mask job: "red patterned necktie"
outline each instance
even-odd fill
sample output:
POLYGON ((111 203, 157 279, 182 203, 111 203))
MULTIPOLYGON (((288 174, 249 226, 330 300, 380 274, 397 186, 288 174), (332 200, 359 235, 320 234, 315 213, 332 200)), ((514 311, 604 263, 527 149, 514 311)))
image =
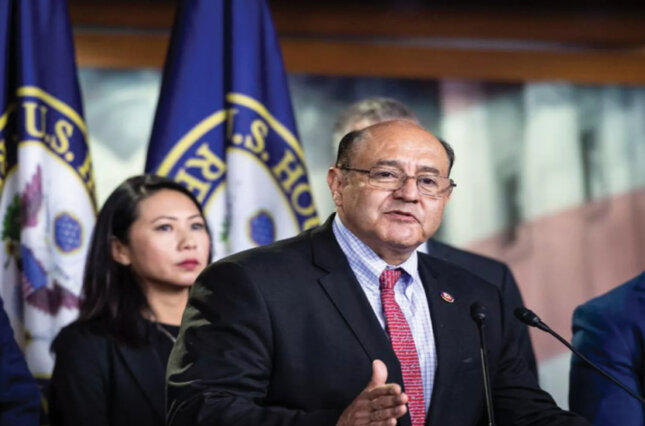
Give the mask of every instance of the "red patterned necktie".
POLYGON ((425 422, 425 408, 422 378, 415 343, 410 328, 404 315, 394 298, 394 287, 404 271, 400 268, 395 269, 385 269, 379 278, 381 294, 381 300, 386 319, 386 329, 389 335, 393 349, 400 363, 405 391, 409 398, 408 406, 413 426, 423 426, 425 422))

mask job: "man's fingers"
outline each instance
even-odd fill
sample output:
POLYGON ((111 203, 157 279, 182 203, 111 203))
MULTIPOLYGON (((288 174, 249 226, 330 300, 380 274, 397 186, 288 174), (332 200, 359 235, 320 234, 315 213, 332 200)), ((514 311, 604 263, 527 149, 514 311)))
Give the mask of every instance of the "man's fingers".
MULTIPOLYGON (((365 425, 370 426, 396 426, 397 424, 397 420, 395 419, 387 419, 389 420, 379 421, 370 421, 367 423, 365 423, 365 425)), ((356 426, 360 426, 362 425, 358 425, 356 426)))
POLYGON ((373 399, 370 402, 370 408, 373 410, 381 410, 390 408, 398 406, 404 406, 407 402, 407 395, 403 394, 398 395, 384 396, 373 399))
POLYGON ((364 390, 364 395, 368 400, 372 400, 378 398, 382 396, 395 395, 401 395, 402 393, 401 388, 398 384, 394 383, 382 385, 379 386, 364 390))
POLYGON ((370 389, 385 384, 387 379, 388 374, 386 365, 380 360, 374 360, 372 364, 372 375, 371 379, 366 388, 366 389, 370 389))
POLYGON ((394 407, 381 410, 372 411, 369 416, 370 424, 379 424, 376 422, 385 422, 391 420, 395 420, 404 415, 407 411, 407 407, 404 405, 398 405, 394 407))

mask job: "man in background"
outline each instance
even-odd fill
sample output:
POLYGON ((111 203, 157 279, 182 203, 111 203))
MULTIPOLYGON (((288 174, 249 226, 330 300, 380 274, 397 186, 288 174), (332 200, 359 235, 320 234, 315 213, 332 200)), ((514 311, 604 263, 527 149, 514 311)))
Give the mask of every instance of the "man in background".
MULTIPOLYGON (((418 250, 459 266, 495 285, 501 291, 504 303, 506 320, 510 322, 511 330, 517 341, 519 349, 530 370, 537 377, 537 365, 527 327, 519 321, 515 320, 513 312, 516 307, 523 306, 523 301, 517 284, 509 267, 505 264, 496 260, 451 246, 430 237, 426 244, 420 246, 418 250)), ((381 97, 372 97, 357 102, 351 105, 340 114, 334 127, 332 144, 334 155, 337 151, 339 143, 343 136, 351 131, 359 130, 377 123, 393 120, 406 120, 419 125, 418 117, 404 104, 394 99, 381 97)))

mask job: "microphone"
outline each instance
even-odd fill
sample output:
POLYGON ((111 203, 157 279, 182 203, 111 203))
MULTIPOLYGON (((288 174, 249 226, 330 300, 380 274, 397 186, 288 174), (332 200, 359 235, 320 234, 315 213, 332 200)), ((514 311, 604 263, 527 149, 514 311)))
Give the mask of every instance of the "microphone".
POLYGON ((471 305, 470 310, 471 316, 473 320, 479 324, 484 322, 486 318, 486 308, 478 302, 475 302, 471 305))
POLYGON ((538 328, 548 333, 552 331, 534 312, 524 307, 517 307, 514 312, 515 316, 521 321, 527 325, 538 328))
POLYGON ((532 311, 524 307, 517 307, 514 311, 515 316, 526 325, 538 328, 550 334, 591 367, 642 403, 645 404, 645 399, 630 389, 594 363, 576 349, 567 341, 548 326, 532 311))
POLYGON ((489 369, 488 365, 486 343, 485 336, 483 332, 485 325, 487 311, 485 307, 477 301, 470 305, 470 311, 471 317, 478 327, 480 346, 480 354, 482 370, 482 374, 484 385, 484 391, 489 422, 489 426, 495 426, 494 413, 493 408, 489 369))

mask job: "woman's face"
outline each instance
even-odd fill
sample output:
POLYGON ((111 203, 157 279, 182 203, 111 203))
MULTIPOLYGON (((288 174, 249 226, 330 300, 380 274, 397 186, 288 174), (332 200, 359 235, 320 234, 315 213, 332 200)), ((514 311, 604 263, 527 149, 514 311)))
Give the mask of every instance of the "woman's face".
POLYGON ((185 195, 175 190, 161 189, 138 203, 138 217, 130 227, 128 245, 118 241, 113 241, 112 250, 113 259, 122 264, 129 265, 145 289, 167 289, 188 287, 192 285, 200 272, 207 266, 210 246, 210 239, 206 230, 204 220, 195 204, 185 195))

